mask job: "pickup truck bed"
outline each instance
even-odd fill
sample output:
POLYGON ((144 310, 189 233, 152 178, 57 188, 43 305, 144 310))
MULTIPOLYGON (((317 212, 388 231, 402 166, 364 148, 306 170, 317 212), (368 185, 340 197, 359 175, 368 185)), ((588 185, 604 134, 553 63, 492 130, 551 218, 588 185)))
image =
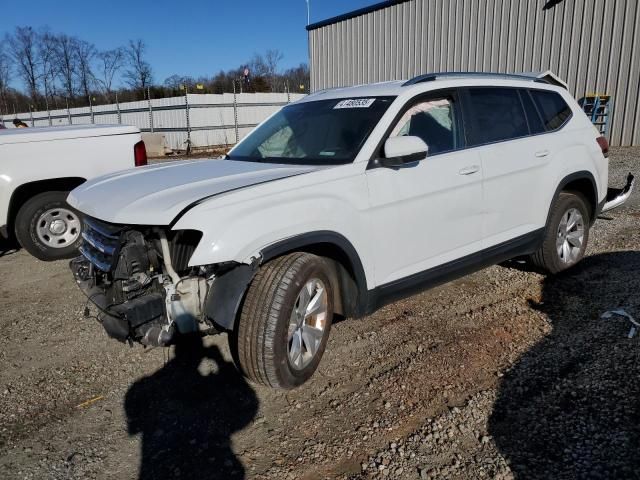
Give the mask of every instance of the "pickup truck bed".
POLYGON ((65 202, 68 192, 91 178, 146 164, 146 154, 138 128, 125 125, 73 125, 41 128, 6 129, 0 131, 0 235, 7 237, 15 236, 19 243, 34 256, 43 260, 51 260, 75 256, 81 238, 81 220, 79 214, 65 202))

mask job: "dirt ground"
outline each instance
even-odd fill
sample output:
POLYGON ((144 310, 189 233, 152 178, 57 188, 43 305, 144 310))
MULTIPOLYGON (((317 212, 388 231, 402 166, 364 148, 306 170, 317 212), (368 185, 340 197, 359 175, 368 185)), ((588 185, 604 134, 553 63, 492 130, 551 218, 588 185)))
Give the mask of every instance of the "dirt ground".
MULTIPOLYGON (((604 311, 621 307, 640 320, 640 194, 636 192, 627 206, 603 216, 592 229, 588 256, 578 268, 557 277, 545 277, 517 261, 494 267, 396 303, 362 320, 346 320, 335 324, 320 369, 306 386, 290 392, 275 391, 245 382, 233 369, 224 334, 169 349, 131 347, 109 339, 94 319, 84 317, 85 299, 74 284, 66 262, 41 263, 22 251, 5 250, 0 259, 0 479, 306 479, 555 478, 640 478, 640 335, 629 340, 629 320, 599 318, 604 311)), ((640 149, 615 149, 611 157, 611 184, 621 183, 628 170, 640 174, 640 149)))

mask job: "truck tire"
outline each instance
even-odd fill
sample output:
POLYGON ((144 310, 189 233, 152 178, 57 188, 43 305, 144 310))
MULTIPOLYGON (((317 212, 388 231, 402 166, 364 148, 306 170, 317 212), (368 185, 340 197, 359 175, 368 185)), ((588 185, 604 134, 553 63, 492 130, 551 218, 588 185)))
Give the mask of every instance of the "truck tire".
POLYGON ((590 222, 590 211, 583 196, 576 192, 561 192, 551 208, 548 224, 545 231, 543 242, 539 250, 530 257, 533 264, 549 273, 555 274, 567 269, 579 262, 583 257, 588 243, 590 222))
POLYGON ((68 192, 62 191, 52 191, 38 194, 32 197, 23 204, 17 214, 15 221, 15 234, 20 245, 32 255, 40 260, 49 261, 72 257, 76 255, 81 242, 82 221, 79 213, 67 204, 66 199, 68 192))
POLYGON ((281 389, 290 389, 300 385, 310 378, 318 366, 327 343, 333 317, 334 300, 332 286, 329 279, 329 264, 321 257, 306 253, 293 253, 275 259, 261 267, 250 285, 244 301, 236 328, 230 338, 230 346, 239 368, 244 375, 254 382, 281 389))

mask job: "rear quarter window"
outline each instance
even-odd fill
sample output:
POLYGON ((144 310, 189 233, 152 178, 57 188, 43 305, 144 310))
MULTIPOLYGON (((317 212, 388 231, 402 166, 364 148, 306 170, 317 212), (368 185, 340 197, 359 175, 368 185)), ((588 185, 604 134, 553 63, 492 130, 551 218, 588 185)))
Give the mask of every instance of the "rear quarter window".
POLYGON ((571 109, 561 96, 557 93, 548 91, 532 90, 531 94, 541 116, 546 130, 555 130, 563 126, 572 114, 571 109))
POLYGON ((531 134, 535 134, 544 133, 546 129, 544 124, 541 118, 537 108, 534 104, 528 90, 520 90, 520 94, 523 106, 525 110, 531 134))

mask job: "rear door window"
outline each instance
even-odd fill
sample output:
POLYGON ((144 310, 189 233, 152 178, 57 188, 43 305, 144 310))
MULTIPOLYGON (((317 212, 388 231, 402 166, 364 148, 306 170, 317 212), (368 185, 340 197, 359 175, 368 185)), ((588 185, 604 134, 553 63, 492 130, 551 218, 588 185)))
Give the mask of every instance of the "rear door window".
POLYGON ((555 130, 561 127, 568 119, 572 113, 570 108, 561 96, 557 93, 549 91, 535 90, 531 90, 531 94, 541 116, 546 129, 549 130, 555 130))
POLYGON ((488 87, 490 88, 469 88, 467 98, 470 122, 470 145, 479 145, 517 138, 529 135, 529 129, 526 116, 517 89, 488 87))

